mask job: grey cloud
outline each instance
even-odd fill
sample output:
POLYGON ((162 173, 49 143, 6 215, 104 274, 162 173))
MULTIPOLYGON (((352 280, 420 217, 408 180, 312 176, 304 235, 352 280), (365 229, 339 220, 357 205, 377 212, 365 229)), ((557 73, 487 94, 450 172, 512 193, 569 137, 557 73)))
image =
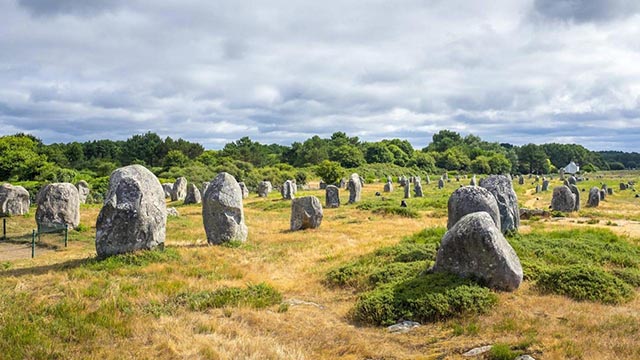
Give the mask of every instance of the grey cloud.
POLYGON ((106 11, 115 9, 121 5, 122 0, 92 0, 88 1, 82 0, 18 0, 18 4, 25 9, 31 14, 35 16, 50 16, 68 14, 90 16, 96 15, 106 11))
POLYGON ((593 22, 607 21, 621 17, 628 17, 640 11, 640 3, 635 0, 535 0, 534 7, 536 13, 546 18, 557 20, 572 20, 581 23, 595 21, 593 22))

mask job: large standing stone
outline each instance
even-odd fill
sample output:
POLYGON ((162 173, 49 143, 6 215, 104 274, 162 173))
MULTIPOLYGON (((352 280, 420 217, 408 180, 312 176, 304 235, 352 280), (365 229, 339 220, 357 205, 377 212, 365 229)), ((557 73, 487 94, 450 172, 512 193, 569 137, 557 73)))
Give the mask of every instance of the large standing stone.
POLYGON ((326 192, 325 196, 326 198, 326 207, 329 208, 338 208, 340 205, 339 189, 337 186, 333 185, 327 185, 325 190, 326 192))
POLYGON ((293 181, 289 180, 286 180, 283 185, 281 190, 281 194, 284 199, 290 200, 295 198, 295 192, 294 185, 293 181))
POLYGON ((272 190, 272 185, 270 181, 269 181, 264 180, 258 184, 258 193, 259 197, 267 197, 268 195, 272 190))
POLYGON ((492 175, 480 181, 480 186, 488 190, 495 198, 497 202, 500 215, 500 223, 499 227, 504 234, 508 231, 513 231, 518 229, 520 223, 518 199, 513 187, 512 182, 506 175, 492 175))
POLYGON ((249 191, 247 187, 244 182, 240 182, 238 183, 241 189, 242 193, 242 195, 243 199, 244 199, 248 198, 249 194, 249 191))
POLYGON ((171 201, 175 201, 184 200, 186 196, 187 188, 187 182, 186 178, 182 177, 179 177, 174 184, 171 195, 171 201))
POLYGON ((574 204, 574 211, 579 211, 580 209, 580 192, 577 186, 572 184, 570 184, 569 187, 570 191, 573 193, 575 201, 574 204))
POLYGON ((386 192, 393 192, 393 186, 392 182, 388 182, 386 183, 385 183, 383 191, 386 192))
POLYGON ((408 181, 404 187, 404 198, 410 198, 411 196, 411 192, 410 188, 411 186, 409 182, 408 181))
POLYGON ((485 212, 474 212, 464 216, 445 234, 441 242, 432 271, 452 273, 462 277, 470 277, 480 280, 492 288, 507 291, 512 291, 518 288, 523 278, 523 271, 518 257, 499 229, 495 224, 491 216, 485 212))
POLYGON ((568 186, 564 186, 554 187, 553 192, 551 203, 552 210, 566 212, 570 212, 574 210, 575 206, 575 196, 569 188, 568 186))
POLYGON ((172 183, 164 183, 166 184, 162 184, 163 189, 165 198, 171 198, 171 195, 173 191, 173 188, 174 184, 172 183))
POLYGON ((30 199, 30 194, 23 186, 16 186, 6 183, 0 186, 0 217, 19 215, 23 215, 29 213, 30 199))
POLYGON ((80 214, 79 210, 80 202, 77 188, 73 184, 67 183, 53 183, 47 185, 41 189, 37 196, 36 203, 37 201, 36 222, 40 228, 61 228, 67 225, 71 228, 77 227, 80 222, 80 214))
POLYGON ((242 199, 242 193, 239 185, 233 176, 225 172, 218 174, 212 182, 204 195, 203 202, 203 221, 207 238, 209 244, 220 244, 232 241, 246 241, 248 230, 245 224, 242 199))
POLYGON ((356 173, 352 173, 350 177, 347 185, 349 193, 349 199, 348 203, 350 204, 355 203, 360 201, 362 188, 360 181, 360 177, 356 173))
POLYGON ((543 180, 542 185, 542 191, 548 191, 549 185, 549 180, 545 180, 547 179, 543 180))
POLYGON ((414 183, 414 193, 415 197, 423 197, 423 190, 420 179, 418 177, 414 183))
POLYGON ((448 217, 447 228, 450 229, 464 216, 468 214, 481 211, 487 212, 493 219, 496 227, 500 229, 501 227, 500 213, 496 199, 491 192, 483 187, 473 186, 464 186, 454 191, 448 201, 448 217))
POLYGON ((309 228, 313 229, 318 228, 321 224, 323 216, 323 210, 320 202, 318 198, 314 196, 306 196, 292 200, 292 204, 291 209, 290 230, 294 231, 298 230, 309 229, 309 228))
POLYGON ((589 198, 588 196, 587 206, 590 207, 597 207, 599 206, 600 198, 600 189, 597 187, 592 187, 589 192, 589 198))
POLYGON ((203 201, 202 200, 201 194, 198 188, 193 183, 189 183, 187 187, 187 192, 186 196, 184 200, 184 204, 199 204, 203 201))
POLYGON ((96 222, 96 250, 99 258, 141 250, 146 250, 164 246, 167 214, 163 187, 153 173, 141 165, 131 165, 114 170, 109 179, 109 190, 96 222))
POLYGON ((87 200, 87 198, 90 192, 89 184, 84 180, 80 180, 76 185, 79 195, 79 199, 81 204, 85 204, 87 200))

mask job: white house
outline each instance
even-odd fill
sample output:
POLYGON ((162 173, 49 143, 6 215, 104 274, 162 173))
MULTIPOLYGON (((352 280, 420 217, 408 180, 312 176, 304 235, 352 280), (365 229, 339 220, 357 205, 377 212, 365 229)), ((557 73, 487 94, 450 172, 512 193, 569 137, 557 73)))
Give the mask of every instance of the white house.
POLYGON ((578 173, 580 168, 579 167, 574 161, 571 161, 568 165, 563 168, 565 174, 574 174, 578 173))

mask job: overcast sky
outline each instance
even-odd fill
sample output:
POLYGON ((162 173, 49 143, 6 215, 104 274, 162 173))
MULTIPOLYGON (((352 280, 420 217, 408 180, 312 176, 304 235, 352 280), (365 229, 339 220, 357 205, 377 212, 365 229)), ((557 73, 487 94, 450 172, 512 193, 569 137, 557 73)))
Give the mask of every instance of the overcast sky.
POLYGON ((245 135, 264 143, 290 144, 316 134, 325 137, 338 130, 368 141, 395 137, 407 139, 418 148, 428 145, 434 132, 445 128, 491 140, 516 144, 553 142, 578 143, 593 149, 640 150, 640 0, 370 0, 366 1, 114 0, 0 0, 0 135, 29 131, 47 143, 102 139, 123 139, 150 130, 163 136, 181 137, 216 149, 245 135))

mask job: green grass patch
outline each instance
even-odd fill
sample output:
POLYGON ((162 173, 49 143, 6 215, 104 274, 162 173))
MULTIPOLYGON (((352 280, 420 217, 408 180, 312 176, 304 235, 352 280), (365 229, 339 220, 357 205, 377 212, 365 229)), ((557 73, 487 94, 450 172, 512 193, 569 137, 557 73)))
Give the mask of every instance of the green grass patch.
POLYGON ((176 304, 185 306, 194 311, 201 311, 212 308, 235 307, 247 307, 259 309, 278 304, 282 301, 282 296, 276 289, 265 283, 254 285, 249 285, 245 288, 231 287, 225 287, 211 291, 204 291, 192 293, 183 293, 178 295, 175 300, 176 304))
POLYGON ((519 350, 513 350, 508 344, 498 343, 493 345, 488 354, 488 360, 513 360, 518 356, 523 354, 523 352, 519 350))
POLYGON ((155 263, 175 262, 181 258, 181 257, 177 250, 172 248, 166 248, 162 250, 158 249, 156 250, 140 251, 132 253, 116 255, 101 260, 97 259, 92 259, 83 264, 83 268, 96 271, 110 271, 124 268, 143 267, 155 263))
POLYGON ((246 207, 264 211, 273 211, 285 209, 289 209, 291 206, 291 201, 284 199, 266 199, 262 201, 256 201, 245 204, 246 207))

